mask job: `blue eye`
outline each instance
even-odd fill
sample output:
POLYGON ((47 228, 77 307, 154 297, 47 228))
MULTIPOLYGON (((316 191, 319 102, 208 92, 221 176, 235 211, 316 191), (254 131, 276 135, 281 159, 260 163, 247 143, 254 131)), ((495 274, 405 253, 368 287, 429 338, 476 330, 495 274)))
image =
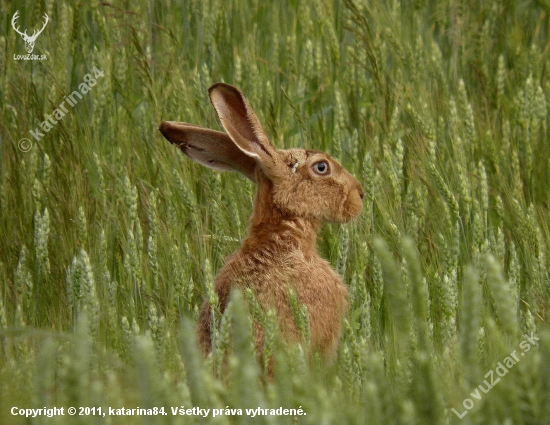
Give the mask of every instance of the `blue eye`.
POLYGON ((314 164, 313 163, 313 168, 314 172, 320 175, 325 175, 329 173, 329 166, 327 162, 325 161, 320 161, 314 164))

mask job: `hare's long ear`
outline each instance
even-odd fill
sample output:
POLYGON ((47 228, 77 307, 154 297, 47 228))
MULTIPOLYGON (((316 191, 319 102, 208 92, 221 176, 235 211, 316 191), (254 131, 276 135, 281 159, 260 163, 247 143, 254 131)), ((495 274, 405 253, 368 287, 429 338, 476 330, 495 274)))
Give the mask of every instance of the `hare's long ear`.
POLYGON ((224 128, 233 141, 243 153, 256 160, 267 176, 271 178, 282 175, 287 168, 284 164, 276 150, 269 140, 256 115, 243 95, 235 87, 222 83, 217 83, 209 88, 210 100, 216 111, 224 128))
POLYGON ((189 157, 193 160, 209 168, 219 171, 237 171, 241 173, 251 180, 255 182, 255 175, 256 161, 252 158, 241 151, 226 133, 220 132, 186 123, 174 122, 162 122, 159 127, 160 131, 169 142, 177 146, 189 157))

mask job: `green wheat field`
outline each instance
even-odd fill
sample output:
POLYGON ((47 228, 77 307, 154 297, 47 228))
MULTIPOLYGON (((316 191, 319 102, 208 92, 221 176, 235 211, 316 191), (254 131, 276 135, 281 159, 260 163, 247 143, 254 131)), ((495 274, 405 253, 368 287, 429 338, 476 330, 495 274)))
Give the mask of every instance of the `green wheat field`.
POLYGON ((547 424, 550 420, 550 138, 550 1, 367 0, 218 0, 102 2, 0 0, 0 423, 5 424, 523 424, 547 424), (225 257, 235 251, 246 233, 255 187, 236 172, 219 174, 195 164, 161 137, 157 129, 162 120, 184 121, 220 130, 206 88, 219 80, 237 86, 246 95, 276 146, 312 148, 329 152, 360 180, 366 195, 362 215, 347 225, 324 225, 317 246, 350 287, 349 307, 336 360, 328 365, 304 354, 308 347, 307 311, 293 305, 304 342, 288 348, 280 343, 271 312, 260 312, 249 294, 235 294, 217 332, 218 350, 203 360, 195 341, 195 326, 200 305, 225 257), (273 379, 255 360, 250 330, 253 318, 266 326, 265 352, 276 360, 273 379), (17 10, 19 30, 31 34, 43 25, 45 12, 50 21, 36 40, 33 53, 46 60, 23 60, 26 45, 11 23, 17 10), (47 416, 25 417, 25 409, 57 409, 65 415, 47 416), (158 415, 114 415, 139 408, 158 415))

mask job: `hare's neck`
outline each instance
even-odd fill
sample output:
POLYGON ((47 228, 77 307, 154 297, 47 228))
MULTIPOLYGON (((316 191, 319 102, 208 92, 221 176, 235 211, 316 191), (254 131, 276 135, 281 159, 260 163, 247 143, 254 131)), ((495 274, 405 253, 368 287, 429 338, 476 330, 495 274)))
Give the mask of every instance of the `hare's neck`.
POLYGON ((243 249, 259 249, 263 246, 278 244, 278 250, 299 250, 305 253, 316 254, 316 239, 320 224, 316 221, 298 217, 291 217, 284 214, 273 204, 270 185, 259 185, 254 204, 254 211, 250 221, 250 225, 248 235, 243 244, 243 249))
POLYGON ((243 248, 247 249, 251 249, 255 251, 264 247, 277 245, 277 251, 283 252, 299 250, 308 256, 316 254, 317 225, 307 220, 297 218, 287 219, 283 218, 275 219, 273 217, 269 220, 258 222, 252 222, 249 229, 248 235, 243 244, 243 248))

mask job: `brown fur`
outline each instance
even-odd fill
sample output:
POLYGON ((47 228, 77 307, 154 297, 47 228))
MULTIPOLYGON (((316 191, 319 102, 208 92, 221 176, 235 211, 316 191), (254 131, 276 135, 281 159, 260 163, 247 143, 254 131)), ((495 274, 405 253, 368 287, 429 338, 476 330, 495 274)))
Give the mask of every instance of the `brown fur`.
MULTIPOLYGON (((220 310, 224 311, 232 288, 251 288, 262 308, 275 310, 280 328, 287 342, 299 342, 300 336, 290 308, 289 289, 292 288, 300 303, 306 306, 309 313, 311 348, 329 359, 335 353, 346 308, 347 287, 328 263, 316 253, 316 236, 322 221, 345 222, 361 213, 363 192, 358 181, 335 160, 323 152, 302 149, 276 150, 270 142, 247 101, 236 88, 223 84, 215 84, 208 92, 227 134, 183 123, 163 122, 160 127, 162 134, 194 160, 217 170, 237 170, 257 183, 258 187, 248 233, 239 250, 230 256, 216 277, 215 288, 219 298, 220 310), (320 162, 326 162, 330 171, 322 176, 313 167, 320 162)), ((198 331, 200 346, 206 355, 211 349, 211 316, 209 304, 205 300, 200 313, 198 331)), ((258 350, 262 346, 263 332, 256 323, 256 343, 258 350)))

